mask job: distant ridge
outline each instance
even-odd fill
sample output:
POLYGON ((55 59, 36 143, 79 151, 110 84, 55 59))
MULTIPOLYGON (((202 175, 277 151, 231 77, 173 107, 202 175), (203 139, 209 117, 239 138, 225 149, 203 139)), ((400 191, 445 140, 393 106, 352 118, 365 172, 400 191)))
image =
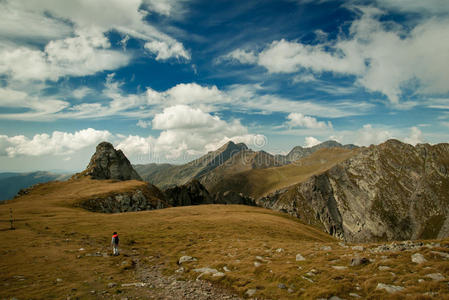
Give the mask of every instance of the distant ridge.
POLYGON ((351 144, 343 145, 335 141, 331 140, 330 140, 319 144, 312 147, 307 147, 307 148, 299 146, 294 147, 285 157, 288 162, 292 162, 307 156, 311 154, 320 149, 327 148, 342 148, 351 150, 357 148, 358 148, 358 146, 351 144))
POLYGON ((285 165, 312 154, 318 150, 325 148, 333 148, 354 149, 358 147, 354 145, 343 145, 335 141, 327 141, 313 147, 308 148, 304 148, 300 146, 295 147, 286 155, 273 155, 264 151, 254 151, 250 149, 243 143, 236 143, 230 141, 214 151, 211 151, 205 155, 197 159, 183 165, 161 164, 134 165, 136 170, 144 180, 153 184, 163 189, 185 184, 193 179, 198 179, 204 184, 210 187, 212 182, 219 180, 219 176, 232 172, 236 173, 253 169, 257 169, 281 166, 285 165))

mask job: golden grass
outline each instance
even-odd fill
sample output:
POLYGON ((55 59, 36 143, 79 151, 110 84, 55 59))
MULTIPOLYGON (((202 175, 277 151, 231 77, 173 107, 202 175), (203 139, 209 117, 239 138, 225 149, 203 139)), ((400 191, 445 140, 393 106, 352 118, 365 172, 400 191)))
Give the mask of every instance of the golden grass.
MULTIPOLYGON (((208 277, 203 278, 243 294, 250 288, 257 288, 256 297, 275 299, 313 299, 335 295, 350 300, 349 293, 356 293, 367 299, 427 299, 426 292, 438 292, 437 299, 448 299, 449 262, 430 252, 434 250, 448 252, 449 241, 443 240, 441 248, 430 249, 424 248, 421 252, 429 261, 419 266, 410 262, 410 255, 414 252, 401 252, 373 254, 365 251, 362 255, 377 260, 365 266, 349 267, 350 260, 358 251, 340 247, 335 239, 286 215, 259 208, 234 205, 209 205, 171 208, 144 212, 113 214, 92 213, 72 206, 78 199, 118 191, 125 191, 142 185, 139 181, 111 182, 84 179, 63 183, 52 183, 41 185, 30 194, 0 206, 0 238, 2 242, 0 253, 0 297, 61 299, 67 297, 98 298, 101 291, 106 291, 112 295, 120 292, 121 288, 107 289, 108 282, 125 283, 139 281, 130 260, 138 258, 142 266, 161 265, 167 275, 179 268, 177 261, 181 255, 195 256, 199 261, 185 264, 186 271, 179 277, 194 279, 199 275, 192 270, 198 267, 211 267, 222 271, 225 266, 230 270, 224 278, 208 277), (86 254, 109 252, 110 237, 113 231, 119 231, 123 256, 107 257, 86 256, 86 254), (375 289, 378 282, 405 286, 405 291, 391 295, 375 289), (448 278, 442 282, 435 282, 424 275, 438 272, 448 278), (13 208, 16 230, 8 230, 9 208, 13 208), (306 257, 305 261, 295 262, 295 256, 299 253, 306 257), (389 271, 378 271, 380 265, 391 267, 389 271), (331 266, 349 266, 344 270, 336 270, 331 266), (332 251, 321 250, 324 245, 332 246, 332 251), (282 289, 277 286, 282 283, 293 290, 282 289), (260 261, 261 265, 255 268, 254 261, 260 261), (315 273, 307 275, 313 268, 315 273), (418 279, 426 280, 418 284, 418 279)), ((139 297, 139 288, 132 294, 139 297)))
POLYGON ((357 149, 351 150, 339 148, 328 148, 321 149, 308 156, 293 163, 284 166, 259 169, 245 170, 237 173, 234 167, 230 171, 220 174, 221 179, 213 186, 205 185, 213 193, 220 191, 233 190, 237 192, 241 192, 256 199, 278 190, 304 181, 313 176, 324 172, 339 163, 355 155, 359 150, 357 149))

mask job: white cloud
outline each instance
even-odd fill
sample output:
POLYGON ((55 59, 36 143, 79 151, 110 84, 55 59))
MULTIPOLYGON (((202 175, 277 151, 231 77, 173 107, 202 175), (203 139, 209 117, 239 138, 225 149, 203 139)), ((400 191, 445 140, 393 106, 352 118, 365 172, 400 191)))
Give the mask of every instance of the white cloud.
POLYGON ((56 99, 47 98, 43 99, 40 99, 36 97, 29 96, 27 93, 6 88, 0 88, 0 107, 4 107, 25 109, 25 112, 9 113, 0 113, 0 119, 10 119, 33 120, 38 120, 47 119, 49 115, 52 115, 59 112, 69 106, 69 103, 56 99))
POLYGON ((183 105, 179 105, 167 108, 161 113, 156 115, 153 120, 153 128, 163 130, 160 135, 155 141, 153 148, 155 152, 163 155, 167 158, 178 158, 185 154, 192 155, 204 154, 208 150, 214 145, 228 139, 238 140, 251 138, 252 135, 249 135, 246 128, 237 120, 226 121, 203 111, 183 105))
POLYGON ((75 97, 77 99, 81 99, 85 97, 87 95, 94 92, 93 91, 93 90, 87 87, 80 87, 78 88, 73 90, 72 93, 73 97, 75 97))
POLYGON ((425 14, 427 13, 435 15, 436 14, 444 14, 449 13, 449 2, 445 0, 428 0, 424 1, 420 0, 377 0, 377 3, 382 6, 389 9, 396 10, 403 12, 413 12, 421 14, 425 14))
MULTIPOLYGON (((115 30, 123 34, 146 42, 145 48, 156 55, 157 60, 165 60, 172 57, 190 60, 190 54, 179 41, 160 31, 145 20, 146 15, 153 9, 160 12, 163 5, 162 1, 151 1, 142 7, 142 0, 117 1, 102 0, 92 1, 74 0, 67 4, 57 0, 30 1, 22 0, 6 0, 0 2, 0 33, 4 33, 0 39, 0 75, 7 75, 9 80, 56 80, 64 76, 79 76, 90 75, 105 70, 113 70, 128 64, 132 54, 110 49, 110 43, 105 33, 115 30), (46 43, 45 47, 36 46, 36 41, 46 43)), ((164 6, 168 9, 179 6, 177 1, 172 1, 164 6)))
POLYGON ((353 74, 357 74, 362 72, 364 68, 364 63, 363 58, 354 56, 344 56, 326 51, 324 45, 318 45, 314 46, 302 44, 297 42, 290 42, 283 39, 273 42, 258 55, 258 64, 264 67, 271 73, 291 73, 299 71, 302 68, 309 69, 316 72, 329 71, 340 73, 353 74))
POLYGON ((26 47, 8 48, 4 48, 0 50, 0 74, 4 74, 9 76, 15 80, 57 80, 61 77, 66 76, 81 76, 94 74, 100 71, 116 69, 127 64, 130 59, 128 55, 116 51, 108 50, 110 44, 104 34, 98 31, 83 31, 77 32, 77 36, 70 38, 59 40, 49 42, 43 51, 32 49, 26 47))
MULTIPOLYGON (((425 95, 444 94, 449 92, 449 87, 445 79, 449 77, 449 20, 444 18, 429 18, 421 20, 412 29, 408 29, 396 23, 379 21, 384 12, 372 7, 352 7, 360 14, 359 18, 353 21, 349 29, 349 35, 340 34, 337 39, 312 45, 304 44, 297 41, 288 41, 284 39, 274 41, 257 54, 257 59, 254 63, 266 68, 270 73, 292 73, 309 71, 313 73, 332 72, 336 74, 353 75, 356 79, 356 84, 364 87, 369 91, 382 93, 387 96, 391 103, 399 107, 404 89, 412 89, 415 93, 425 95)), ((405 1, 401 1, 401 7, 405 5, 405 1)), ((237 48, 233 53, 239 53, 237 48)), ((418 2, 412 1, 418 6, 418 2)))
POLYGON ((70 154, 80 150, 86 147, 94 145, 102 141, 107 140, 113 136, 107 131, 100 131, 89 128, 72 133, 54 131, 51 135, 43 133, 35 135, 30 139, 22 135, 14 136, 10 137, 5 135, 0 135, 0 155, 7 155, 8 157, 25 156, 59 155, 70 154))
POLYGON ((257 62, 257 55, 252 51, 248 51, 241 49, 236 49, 231 52, 219 58, 218 61, 236 61, 243 64, 253 64, 257 62))
POLYGON ((394 138, 393 134, 389 131, 384 129, 379 128, 375 128, 370 124, 366 124, 360 129, 354 133, 354 144, 361 146, 368 146, 372 144, 378 144, 383 142, 389 139, 394 138))
POLYGON ((306 137, 305 140, 304 147, 307 148, 312 147, 321 143, 319 140, 313 137, 306 137))
POLYGON ((186 51, 181 43, 177 42, 168 43, 165 41, 153 41, 145 43, 144 47, 148 50, 156 55, 156 60, 165 60, 173 57, 178 59, 182 58, 190 60, 190 54, 186 51))
POLYGON ((151 122, 149 121, 147 121, 139 120, 136 125, 139 127, 143 128, 147 128, 151 126, 151 122))
POLYGON ((409 137, 404 138, 404 142, 414 145, 418 144, 423 142, 423 138, 422 133, 420 129, 414 126, 415 127, 410 128, 410 133, 409 137))
POLYGON ((332 128, 332 124, 330 121, 326 124, 325 122, 321 121, 317 121, 317 119, 309 116, 306 116, 301 113, 290 113, 287 117, 288 121, 286 123, 288 126, 293 127, 303 127, 311 129, 323 129, 332 128))

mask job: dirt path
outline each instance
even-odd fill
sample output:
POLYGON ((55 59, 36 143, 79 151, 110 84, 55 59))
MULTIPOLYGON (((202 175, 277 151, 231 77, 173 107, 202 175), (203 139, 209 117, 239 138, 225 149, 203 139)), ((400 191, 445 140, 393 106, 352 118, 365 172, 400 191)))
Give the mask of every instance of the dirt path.
POLYGON ((204 300, 221 299, 238 300, 243 299, 230 291, 213 285, 209 282, 202 280, 186 280, 182 279, 176 274, 168 276, 162 274, 163 264, 159 263, 151 265, 140 263, 139 258, 134 258, 135 266, 135 282, 126 282, 114 283, 114 289, 121 292, 113 294, 107 293, 96 295, 100 298, 126 299, 181 299, 204 300))

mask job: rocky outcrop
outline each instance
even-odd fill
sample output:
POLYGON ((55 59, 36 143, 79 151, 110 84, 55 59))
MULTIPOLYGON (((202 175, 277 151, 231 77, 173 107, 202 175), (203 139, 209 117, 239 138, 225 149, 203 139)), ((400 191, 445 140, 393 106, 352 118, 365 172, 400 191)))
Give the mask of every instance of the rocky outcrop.
POLYGON ((115 150, 112 144, 106 142, 102 142, 96 147, 96 151, 91 158, 90 162, 85 171, 76 176, 90 176, 94 179, 104 179, 127 180, 143 180, 134 169, 129 161, 121 150, 115 150))
POLYGON ((362 149, 358 154, 335 166, 323 173, 312 177, 304 182, 270 195, 257 201, 258 205, 286 212, 299 218, 307 223, 321 227, 330 234, 352 242, 361 242, 377 240, 402 240, 428 238, 440 238, 449 236, 449 144, 441 144, 435 145, 421 144, 414 147, 395 140, 389 140, 383 144, 362 149))
POLYGON ((215 194, 214 201, 215 204, 237 204, 254 206, 255 202, 253 198, 246 196, 241 193, 239 193, 232 191, 226 191, 222 193, 220 192, 219 192, 215 194))
POLYGON ((87 199, 78 203, 78 206, 94 212, 108 213, 131 212, 165 208, 169 206, 165 200, 164 195, 153 186, 149 185, 144 187, 126 192, 116 193, 108 195, 103 195, 87 199))
POLYGON ((186 206, 190 205, 211 204, 213 203, 213 199, 207 190, 199 181, 194 179, 188 183, 183 185, 170 188, 166 189, 164 192, 169 205, 174 206, 186 206))

